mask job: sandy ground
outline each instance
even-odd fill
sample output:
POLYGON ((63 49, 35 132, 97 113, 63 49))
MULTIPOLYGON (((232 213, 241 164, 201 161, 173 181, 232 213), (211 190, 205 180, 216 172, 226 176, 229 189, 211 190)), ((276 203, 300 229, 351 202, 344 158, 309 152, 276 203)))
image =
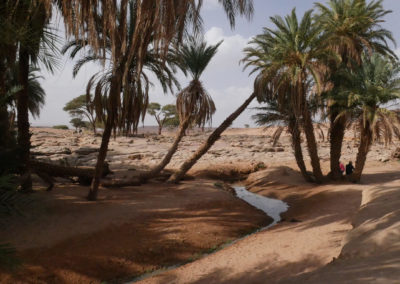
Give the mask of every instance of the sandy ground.
POLYGON ((292 206, 283 217, 285 221, 266 231, 258 233, 238 242, 228 248, 172 271, 145 280, 139 283, 351 283, 398 283, 400 276, 400 248, 398 240, 400 231, 399 204, 400 167, 396 162, 385 168, 372 167, 367 169, 363 184, 340 184, 311 187, 296 185, 291 169, 275 169, 269 173, 266 171, 250 176, 251 183, 261 183, 250 190, 270 197, 276 197, 286 201, 292 206), (266 187, 265 180, 273 180, 266 187), (289 185, 278 180, 291 181, 289 185))
POLYGON ((312 187, 293 183, 298 174, 287 169, 274 170, 270 172, 266 171, 258 173, 256 180, 262 176, 267 178, 272 176, 278 180, 292 181, 292 184, 275 182, 266 186, 263 182, 258 186, 252 187, 251 191, 270 197, 274 197, 286 201, 291 206, 288 212, 283 215, 284 221, 270 229, 256 234, 242 240, 228 248, 195 262, 166 273, 145 280, 140 283, 274 283, 307 272, 312 271, 329 263, 333 258, 338 256, 342 247, 342 242, 347 232, 351 229, 350 218, 358 209, 361 201, 361 188, 350 185, 331 185, 312 187))
MULTIPOLYGON (((270 134, 257 129, 230 129, 191 172, 197 178, 177 186, 154 183, 135 188, 113 189, 101 189, 99 202, 93 203, 84 200, 88 188, 76 186, 65 180, 59 179, 53 192, 39 192, 31 196, 33 200, 27 209, 28 216, 15 216, 2 222, 0 242, 6 241, 15 244, 24 263, 23 268, 13 273, 0 272, 0 283, 98 283, 105 281, 121 283, 147 272, 171 265, 201 259, 145 279, 141 283, 344 283, 394 283, 400 278, 399 215, 400 196, 396 190, 400 185, 400 164, 389 159, 396 147, 377 144, 372 149, 366 171, 361 184, 350 184, 345 181, 321 186, 305 184, 295 167, 289 141, 286 134, 275 148, 270 145, 270 134), (268 230, 256 233, 205 257, 201 254, 212 252, 218 247, 271 222, 264 214, 215 186, 216 180, 227 180, 234 175, 243 177, 254 169, 262 161, 267 169, 253 173, 242 182, 253 192, 286 201, 290 206, 281 223, 268 230)), ((33 144, 38 158, 71 165, 90 165, 94 162, 100 138, 47 129, 34 129, 33 144)), ((111 150, 107 159, 118 177, 126 177, 159 161, 173 139, 171 132, 161 137, 151 135, 144 138, 119 138, 111 143, 111 150)), ((184 140, 171 165, 174 169, 204 141, 206 134, 193 134, 184 140)), ((354 159, 356 151, 350 135, 343 146, 344 161, 354 159)), ((323 169, 327 173, 329 148, 327 142, 320 142, 320 151, 323 169)))

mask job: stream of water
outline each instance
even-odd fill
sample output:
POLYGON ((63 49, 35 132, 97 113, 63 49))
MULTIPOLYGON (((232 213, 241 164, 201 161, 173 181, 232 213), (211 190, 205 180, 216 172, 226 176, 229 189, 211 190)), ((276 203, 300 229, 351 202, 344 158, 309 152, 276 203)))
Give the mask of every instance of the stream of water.
POLYGON ((280 214, 287 211, 288 207, 287 203, 277 199, 268 198, 248 191, 246 189, 244 186, 234 186, 234 188, 238 198, 240 198, 254 207, 260 209, 273 219, 274 221, 262 230, 268 228, 278 223, 281 219, 280 214))

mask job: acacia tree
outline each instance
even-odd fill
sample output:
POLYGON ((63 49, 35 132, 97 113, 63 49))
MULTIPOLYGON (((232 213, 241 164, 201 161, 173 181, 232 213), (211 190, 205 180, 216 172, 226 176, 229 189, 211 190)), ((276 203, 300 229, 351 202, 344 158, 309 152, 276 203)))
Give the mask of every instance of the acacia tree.
POLYGON ((158 135, 161 135, 163 127, 167 122, 175 117, 177 113, 176 106, 172 104, 169 104, 162 107, 159 103, 158 103, 153 102, 148 105, 147 109, 147 113, 155 117, 156 120, 158 125, 158 135))
POLYGON ((331 49, 340 55, 342 62, 340 65, 332 64, 329 79, 334 85, 333 89, 326 94, 328 102, 328 113, 330 121, 330 165, 331 169, 330 176, 334 179, 340 178, 337 169, 341 154, 342 144, 348 119, 347 116, 337 116, 347 107, 348 103, 347 97, 340 91, 350 83, 346 81, 341 74, 355 68, 360 65, 363 52, 367 50, 370 54, 374 52, 385 55, 395 56, 388 46, 387 41, 394 41, 391 32, 381 26, 383 19, 390 11, 383 8, 382 0, 368 2, 365 0, 330 0, 326 5, 319 3, 314 4, 318 11, 315 22, 322 28, 331 49))
POLYGON ((79 117, 75 117, 70 120, 70 122, 73 126, 77 132, 79 128, 83 128, 87 126, 86 125, 85 121, 84 121, 80 118, 79 117))
POLYGON ((65 108, 64 106, 63 110, 68 112, 72 117, 81 119, 84 115, 87 118, 93 130, 94 135, 96 135, 96 116, 95 112, 94 105, 91 99, 93 97, 90 95, 84 95, 86 94, 79 96, 66 103, 65 108))

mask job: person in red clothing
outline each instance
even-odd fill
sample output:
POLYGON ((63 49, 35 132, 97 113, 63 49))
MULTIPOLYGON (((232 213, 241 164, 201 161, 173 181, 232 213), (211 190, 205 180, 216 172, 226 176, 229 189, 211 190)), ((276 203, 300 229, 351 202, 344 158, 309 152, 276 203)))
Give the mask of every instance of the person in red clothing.
POLYGON ((345 171, 345 167, 344 164, 339 161, 339 171, 342 176, 344 172, 345 171))

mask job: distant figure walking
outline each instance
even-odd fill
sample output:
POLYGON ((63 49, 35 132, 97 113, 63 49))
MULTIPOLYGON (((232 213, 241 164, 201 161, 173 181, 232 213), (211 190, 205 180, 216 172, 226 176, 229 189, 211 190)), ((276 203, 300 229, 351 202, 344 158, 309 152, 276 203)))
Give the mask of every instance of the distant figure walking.
POLYGON ((339 161, 339 171, 342 176, 344 172, 345 171, 345 167, 344 164, 339 161))
POLYGON ((352 161, 350 161, 346 166, 346 175, 351 175, 353 173, 354 167, 352 163, 352 161))

